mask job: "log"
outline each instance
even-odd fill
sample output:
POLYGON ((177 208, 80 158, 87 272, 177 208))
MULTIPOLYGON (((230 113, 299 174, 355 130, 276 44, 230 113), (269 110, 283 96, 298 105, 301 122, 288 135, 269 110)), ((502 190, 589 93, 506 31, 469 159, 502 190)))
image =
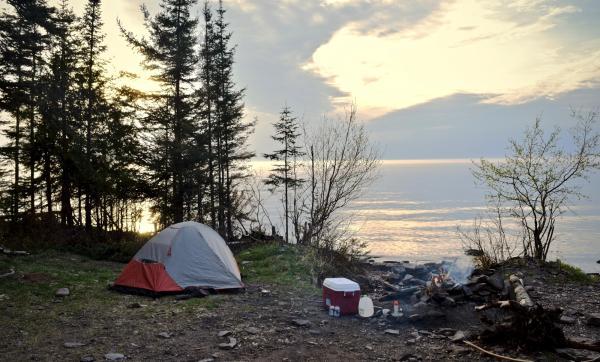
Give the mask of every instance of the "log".
POLYGON ((525 289, 522 282, 520 278, 515 275, 511 275, 509 279, 514 291, 516 301, 521 305, 525 307, 530 308, 534 306, 534 303, 525 289))

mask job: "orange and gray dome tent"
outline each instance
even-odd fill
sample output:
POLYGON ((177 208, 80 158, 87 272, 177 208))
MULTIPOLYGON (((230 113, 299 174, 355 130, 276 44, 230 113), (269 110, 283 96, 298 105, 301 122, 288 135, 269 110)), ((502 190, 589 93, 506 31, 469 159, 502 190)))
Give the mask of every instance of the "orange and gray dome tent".
POLYGON ((163 230, 152 238, 140 249, 126 266, 113 285, 116 290, 157 294, 184 292, 186 288, 193 287, 218 290, 243 288, 239 268, 231 251, 221 236, 214 230, 208 226, 197 222, 188 221, 172 225, 163 230))

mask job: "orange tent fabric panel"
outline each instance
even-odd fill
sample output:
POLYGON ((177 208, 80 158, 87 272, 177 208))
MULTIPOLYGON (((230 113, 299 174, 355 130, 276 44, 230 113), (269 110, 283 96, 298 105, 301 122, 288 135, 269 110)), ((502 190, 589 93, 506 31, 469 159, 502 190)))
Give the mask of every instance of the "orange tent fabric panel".
POLYGON ((134 259, 129 262, 115 282, 116 285, 134 288, 138 288, 150 290, 156 292, 177 292, 183 290, 167 273, 163 264, 159 263, 143 263, 134 259))

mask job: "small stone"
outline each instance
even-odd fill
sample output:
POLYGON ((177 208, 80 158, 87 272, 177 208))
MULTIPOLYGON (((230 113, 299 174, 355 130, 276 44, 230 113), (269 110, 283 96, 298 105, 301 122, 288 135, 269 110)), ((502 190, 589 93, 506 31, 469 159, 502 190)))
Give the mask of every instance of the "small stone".
POLYGON ((248 327, 246 330, 247 333, 254 335, 258 334, 261 331, 258 328, 254 327, 248 327))
POLYGON ((414 276, 410 274, 406 274, 402 280, 402 282, 406 282, 414 278, 414 276))
POLYGON ((84 356, 80 358, 80 362, 94 362, 95 360, 96 359, 92 356, 84 356))
POLYGON ((76 342, 66 342, 62 345, 66 348, 76 348, 81 347, 86 345, 84 343, 76 342))
POLYGON ((310 325, 310 321, 309 320, 301 319, 295 319, 291 321, 292 324, 296 326, 302 327, 306 327, 310 325))
POLYGON ((203 359, 198 361, 199 362, 212 362, 215 360, 212 358, 207 358, 203 359))
POLYGON ((565 317, 564 315, 560 317, 559 322, 563 324, 572 325, 576 323, 576 319, 572 317, 566 316, 565 317))
POLYGON ((370 351, 374 350, 372 349, 374 348, 370 345, 366 345, 365 348, 366 349, 370 351))
POLYGON ((320 335, 321 333, 321 331, 316 329, 313 329, 309 330, 309 333, 312 335, 320 335))
POLYGON ((106 360, 115 361, 117 361, 124 360, 126 356, 120 353, 108 353, 104 355, 104 356, 106 360))
POLYGON ((262 294, 260 295, 267 296, 271 294, 271 293, 272 292, 266 289, 261 289, 260 293, 262 294))
POLYGON ((235 347, 237 344, 237 339, 232 337, 229 337, 229 342, 227 343, 220 343, 219 346, 220 349, 229 350, 235 348, 235 347))
POLYGON ((600 327, 600 313, 593 313, 588 316, 587 323, 588 325, 593 326, 600 327))
POLYGON ((530 292, 534 291, 535 287, 534 289, 534 286, 530 285, 526 285, 528 286, 525 286, 525 290, 528 292, 530 292))
POLYGON ((141 304, 137 302, 135 302, 130 304, 129 305, 128 303, 127 308, 133 309, 145 307, 146 305, 141 304))
POLYGON ((226 330, 218 332, 218 336, 221 337, 225 337, 229 336, 232 332, 228 330, 226 330))
POLYGON ((416 342, 416 340, 414 339, 408 339, 406 342, 407 345, 414 345, 416 342))
POLYGON ((160 332, 162 333, 158 333, 158 337, 165 339, 167 339, 171 337, 172 335, 171 333, 165 332, 160 332))
POLYGON ((61 288, 56 291, 55 296, 60 297, 65 297, 70 295, 70 291, 69 288, 61 288))
POLYGON ((453 342, 459 342, 463 341, 466 337, 466 335, 464 331, 458 330, 460 331, 456 331, 456 333, 449 339, 453 342))
POLYGON ((400 331, 396 329, 387 329, 383 332, 386 334, 395 335, 399 335, 400 333, 400 331))

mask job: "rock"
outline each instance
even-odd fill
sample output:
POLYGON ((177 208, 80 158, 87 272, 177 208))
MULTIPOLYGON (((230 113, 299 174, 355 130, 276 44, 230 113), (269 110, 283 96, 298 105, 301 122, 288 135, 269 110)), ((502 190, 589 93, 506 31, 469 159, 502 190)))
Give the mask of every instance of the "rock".
POLYGON ((403 283, 408 281, 414 278, 414 276, 410 274, 406 274, 402 280, 403 283))
POLYGON ((271 291, 265 289, 261 289, 260 294, 263 296, 267 296, 271 295, 271 291))
POLYGON ((366 349, 370 351, 374 350, 372 349, 374 348, 370 345, 366 345, 365 348, 366 349))
POLYGON ((455 335, 457 332, 458 331, 452 328, 441 328, 437 330, 437 333, 441 334, 448 337, 455 335))
POLYGON ((395 335, 399 335, 400 333, 400 331, 396 329, 387 329, 383 332, 386 334, 395 335))
POLYGON ((95 360, 96 359, 92 356, 84 356, 80 358, 80 362, 94 362, 95 360))
POLYGON ((407 345, 412 345, 416 344, 416 340, 414 339, 408 339, 406 342, 407 345))
POLYGON ((466 337, 466 333, 463 331, 459 330, 449 339, 453 342, 459 342, 463 341, 466 337))
POLYGON ((494 288, 499 291, 502 291, 504 288, 504 279, 501 273, 494 273, 493 275, 487 278, 486 283, 493 287, 494 288))
POLYGON ((588 325, 593 326, 600 327, 600 313, 593 313, 588 316, 587 323, 588 325))
POLYGON ((167 339, 171 337, 172 335, 171 333, 165 332, 160 332, 162 333, 158 333, 158 337, 165 339, 167 339))
POLYGON ((220 337, 224 337, 229 336, 232 332, 228 330, 226 330, 218 332, 218 336, 220 337))
POLYGON ((212 362, 215 360, 212 358, 207 358, 203 359, 198 361, 199 362, 212 362))
POLYGON ((61 288, 56 291, 55 296, 60 297, 65 297, 70 295, 70 291, 69 288, 61 288))
POLYGON ((227 343, 220 343, 219 346, 220 349, 229 350, 235 348, 235 347, 237 344, 237 339, 233 338, 234 337, 229 337, 229 342, 227 343))
POLYGON ((129 305, 128 303, 127 308, 133 309, 145 307, 146 305, 141 304, 137 302, 135 302, 130 304, 129 305))
POLYGON ((301 319, 295 319, 291 321, 292 324, 299 327, 307 327, 311 324, 309 320, 301 319))
POLYGON ((527 285, 526 287, 525 285, 525 289, 527 292, 531 292, 534 291, 535 288, 531 285, 527 285))
POLYGON ((84 343, 76 342, 66 342, 62 345, 66 348, 78 348, 86 345, 84 343))
POLYGON ((104 355, 105 359, 111 361, 117 361, 124 360, 126 356, 120 353, 108 353, 104 355))
POLYGON ((576 323, 576 319, 572 317, 566 316, 565 317, 564 315, 560 317, 559 322, 563 324, 572 325, 576 323))
POLYGON ((450 297, 446 297, 442 302, 441 304, 444 306, 451 307, 456 305, 456 303, 454 299, 450 297))
POLYGON ((316 329, 311 329, 310 331, 309 329, 309 334, 314 335, 320 335, 321 333, 321 331, 316 329))
POLYGON ((257 334, 261 331, 258 328, 254 327, 248 327, 247 329, 246 327, 246 332, 253 335, 257 334))

